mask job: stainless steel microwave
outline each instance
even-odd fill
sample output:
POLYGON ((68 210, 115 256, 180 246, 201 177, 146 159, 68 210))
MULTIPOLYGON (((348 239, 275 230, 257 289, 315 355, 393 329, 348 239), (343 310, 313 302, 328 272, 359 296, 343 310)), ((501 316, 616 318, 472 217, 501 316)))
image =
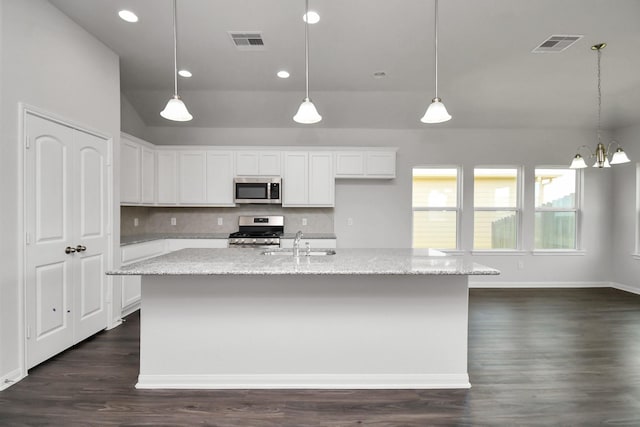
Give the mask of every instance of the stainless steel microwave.
POLYGON ((238 177, 234 178, 234 203, 274 204, 281 204, 282 185, 282 181, 281 177, 276 177, 271 176, 267 177, 238 177))

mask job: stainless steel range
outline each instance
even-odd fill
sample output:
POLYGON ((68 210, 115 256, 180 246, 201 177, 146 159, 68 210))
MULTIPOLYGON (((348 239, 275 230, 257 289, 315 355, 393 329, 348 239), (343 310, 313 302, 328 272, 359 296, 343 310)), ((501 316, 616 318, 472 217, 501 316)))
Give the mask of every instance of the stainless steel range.
POLYGON ((268 248, 280 245, 280 238, 284 231, 284 216, 239 216, 239 231, 229 234, 229 248, 236 248, 243 247, 252 248, 268 248))

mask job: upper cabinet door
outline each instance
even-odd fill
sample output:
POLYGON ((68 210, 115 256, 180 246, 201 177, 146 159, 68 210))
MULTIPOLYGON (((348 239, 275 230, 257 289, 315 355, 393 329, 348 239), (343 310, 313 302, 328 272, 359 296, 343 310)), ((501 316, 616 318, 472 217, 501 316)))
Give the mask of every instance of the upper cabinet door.
POLYGON ((157 200, 158 204, 170 205, 177 203, 177 153, 174 151, 157 151, 157 200))
POLYGON ((346 178, 353 177, 363 177, 365 172, 365 167, 364 162, 365 160, 363 151, 345 151, 336 153, 336 177, 342 177, 346 178))
POLYGON ((366 154, 366 175, 369 177, 395 178, 396 174, 396 151, 368 151, 366 154))
POLYGON ((334 195, 335 181, 333 169, 333 152, 310 152, 308 164, 309 165, 308 182, 308 204, 311 206, 327 206, 331 207, 335 205, 335 199, 334 195))
POLYGON ((282 174, 281 163, 281 151, 238 151, 236 154, 236 163, 235 173, 239 176, 279 176, 282 174))
POLYGON ((154 150, 144 147, 142 147, 142 154, 141 189, 142 187, 141 202, 144 204, 154 204, 156 197, 156 183, 155 179, 156 173, 156 155, 154 150))
POLYGON ((284 173, 282 185, 283 202, 283 206, 304 206, 308 205, 308 153, 300 151, 293 151, 284 153, 284 173))
POLYGON ((185 151, 179 153, 179 171, 178 175, 179 189, 179 203, 186 204, 203 204, 207 203, 206 178, 206 151, 185 151))
POLYGON ((273 151, 269 152, 259 152, 259 174, 263 176, 280 176, 282 172, 281 167, 281 151, 273 151))
POLYGON ((136 204, 141 202, 141 145, 122 137, 120 147, 120 156, 121 160, 120 167, 120 200, 122 204, 136 204))
POLYGON ((229 151, 211 151, 206 154, 207 180, 206 186, 207 188, 207 203, 219 206, 235 206, 234 202, 233 183, 234 174, 233 159, 233 152, 229 151))

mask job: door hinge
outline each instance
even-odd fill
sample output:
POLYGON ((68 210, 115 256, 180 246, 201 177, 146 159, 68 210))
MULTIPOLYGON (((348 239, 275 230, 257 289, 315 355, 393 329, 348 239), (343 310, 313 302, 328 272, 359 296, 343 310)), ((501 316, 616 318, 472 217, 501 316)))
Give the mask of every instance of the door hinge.
POLYGON ((26 338, 29 339, 31 338, 31 327, 29 324, 26 329, 26 338))
POLYGON ((25 149, 29 149, 30 147, 30 139, 29 135, 26 135, 25 144, 25 149))
POLYGON ((31 238, 30 233, 27 232, 25 235, 25 243, 26 245, 30 245, 31 243, 31 238))

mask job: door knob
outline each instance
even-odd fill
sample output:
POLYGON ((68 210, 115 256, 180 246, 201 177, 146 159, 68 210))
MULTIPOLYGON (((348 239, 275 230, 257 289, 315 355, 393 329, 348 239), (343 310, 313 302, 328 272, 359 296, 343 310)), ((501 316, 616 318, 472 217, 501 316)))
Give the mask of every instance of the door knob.
POLYGON ((65 253, 67 254, 71 254, 76 252, 76 249, 69 246, 65 248, 65 253))
POLYGON ((77 245, 77 247, 75 248, 77 252, 82 252, 86 251, 87 248, 85 246, 81 245, 77 245))

